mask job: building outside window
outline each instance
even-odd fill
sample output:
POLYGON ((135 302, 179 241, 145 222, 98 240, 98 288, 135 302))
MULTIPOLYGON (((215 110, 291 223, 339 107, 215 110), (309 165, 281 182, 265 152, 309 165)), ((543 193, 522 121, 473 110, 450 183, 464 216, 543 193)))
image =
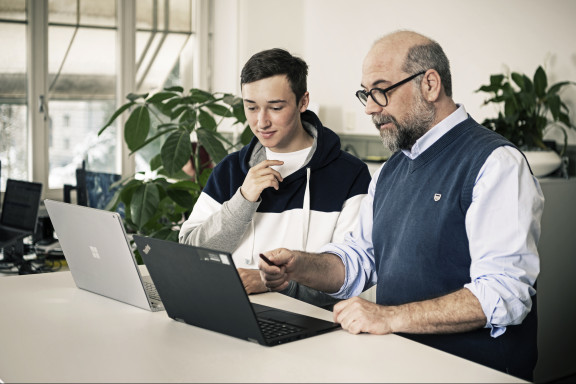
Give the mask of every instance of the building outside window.
MULTIPOLYGON (((189 71, 196 48, 193 22, 194 0, 139 0, 132 3, 135 23, 130 27, 134 37, 131 45, 119 38, 119 25, 118 9, 126 5, 124 1, 110 0, 1 0, 0 5, 0 44, 3 48, 0 64, 0 159, 2 168, 0 189, 4 190, 6 178, 32 180, 31 164, 45 164, 42 176, 46 189, 61 189, 64 184, 75 184, 75 169, 82 166, 93 171, 121 173, 119 156, 122 137, 115 131, 118 127, 106 130, 100 137, 96 134, 116 109, 127 100, 117 98, 117 86, 123 75, 131 78, 134 88, 130 92, 143 93, 154 92, 166 86, 187 84, 185 71, 189 71), (35 114, 28 110, 31 98, 27 85, 31 75, 30 70, 38 71, 33 75, 45 80, 46 94, 38 94, 38 108, 44 121, 39 122, 42 134, 33 129, 35 114), (44 14, 38 19, 45 20, 40 33, 30 36, 30 7, 44 14), (121 44, 120 49, 134 49, 135 62, 131 65, 119 65, 117 44, 121 44), (44 68, 31 66, 29 61, 40 62, 45 51, 47 64, 44 68), (37 153, 33 149, 39 143, 46 149, 37 153), (45 49, 35 49, 38 44, 46 44, 45 49), (45 31, 46 38, 37 38, 45 31), (40 161, 34 157, 45 156, 40 161)), ((140 170, 147 165, 145 150, 136 160, 136 169, 140 170)))

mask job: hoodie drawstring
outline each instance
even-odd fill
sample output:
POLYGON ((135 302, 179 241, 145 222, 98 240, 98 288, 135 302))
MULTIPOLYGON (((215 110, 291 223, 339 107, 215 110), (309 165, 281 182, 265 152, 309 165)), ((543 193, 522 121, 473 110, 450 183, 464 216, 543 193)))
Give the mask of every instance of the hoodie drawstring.
POLYGON ((301 249, 306 252, 310 221, 310 184, 311 168, 306 168, 307 173, 306 180, 306 186, 303 204, 303 218, 302 229, 303 227, 302 241, 303 241, 301 249))

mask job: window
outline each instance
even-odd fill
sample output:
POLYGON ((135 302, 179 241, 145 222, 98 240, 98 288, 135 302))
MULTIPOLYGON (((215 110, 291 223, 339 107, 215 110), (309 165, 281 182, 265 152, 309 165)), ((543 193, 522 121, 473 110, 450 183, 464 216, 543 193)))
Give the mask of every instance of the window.
POLYGON ((107 130, 102 137, 96 135, 116 107, 116 35, 117 31, 116 0, 86 1, 50 0, 48 10, 48 97, 49 135, 52 139, 49 148, 49 188, 62 188, 63 184, 76 184, 75 170, 84 164, 87 169, 103 172, 117 173, 116 165, 117 145, 115 131, 107 130))
MULTIPOLYGON (((192 63, 190 57, 193 53, 194 46, 192 14, 192 3, 188 0, 143 0, 136 2, 136 85, 137 93, 151 93, 166 87, 179 85, 187 88, 186 74, 192 63)), ((138 152, 136 156, 136 171, 149 172, 149 161, 153 154, 158 153, 162 142, 158 140, 138 152)))
POLYGON ((126 154, 121 153, 121 135, 114 131, 117 127, 106 130, 102 136, 96 135, 115 109, 126 102, 125 95, 129 92, 140 93, 153 92, 167 86, 180 85, 187 88, 192 87, 192 78, 197 78, 199 68, 192 68, 192 57, 197 55, 197 37, 194 33, 194 21, 199 13, 208 14, 205 0, 140 0, 134 1, 100 0, 1 0, 0 5, 0 41, 3 51, 2 56, 11 60, 0 60, 0 160, 2 164, 2 191, 7 178, 41 181, 53 196, 61 196, 62 184, 75 184, 75 170, 84 163, 88 170, 113 173, 126 173, 126 154), (118 52, 134 49, 134 63, 119 63, 118 52), (127 28, 119 23, 126 19, 135 21, 127 28), (131 18, 120 18, 118 12, 133 14, 131 18), (120 27, 129 32, 120 36, 120 27), (36 65, 44 60, 46 65, 36 65))
POLYGON ((27 79, 26 28, 27 20, 25 4, 25 0, 3 0, 0 4, 0 46, 2 46, 2 60, 0 60, 0 159, 2 166, 2 175, 0 189, 4 191, 7 177, 25 180, 29 179, 28 149, 30 144, 30 136, 27 127, 27 79))

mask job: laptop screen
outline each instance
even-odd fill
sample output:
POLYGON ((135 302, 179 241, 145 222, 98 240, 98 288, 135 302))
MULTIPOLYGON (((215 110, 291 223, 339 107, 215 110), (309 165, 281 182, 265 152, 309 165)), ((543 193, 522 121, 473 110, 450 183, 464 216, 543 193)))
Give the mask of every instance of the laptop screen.
POLYGON ((2 212, 0 220, 0 224, 33 233, 35 229, 41 196, 42 190, 42 184, 38 183, 8 179, 4 196, 4 201, 2 207, 2 212))

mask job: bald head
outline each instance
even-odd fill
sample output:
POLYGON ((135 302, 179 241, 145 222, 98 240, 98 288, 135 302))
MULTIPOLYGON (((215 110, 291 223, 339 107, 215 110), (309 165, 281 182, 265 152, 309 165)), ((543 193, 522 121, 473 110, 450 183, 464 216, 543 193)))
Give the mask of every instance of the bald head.
POLYGON ((363 71, 373 68, 378 68, 381 70, 400 70, 407 74, 412 74, 433 69, 439 73, 446 96, 452 97, 452 85, 450 68, 448 59, 439 44, 433 40, 416 32, 403 30, 394 32, 384 36, 375 41, 372 47, 366 57, 363 64, 363 71))
POLYGON ((380 38, 373 43, 373 48, 380 46, 396 46, 403 50, 406 50, 411 47, 415 45, 424 45, 432 43, 434 41, 427 37, 418 33, 411 31, 396 31, 380 38))

